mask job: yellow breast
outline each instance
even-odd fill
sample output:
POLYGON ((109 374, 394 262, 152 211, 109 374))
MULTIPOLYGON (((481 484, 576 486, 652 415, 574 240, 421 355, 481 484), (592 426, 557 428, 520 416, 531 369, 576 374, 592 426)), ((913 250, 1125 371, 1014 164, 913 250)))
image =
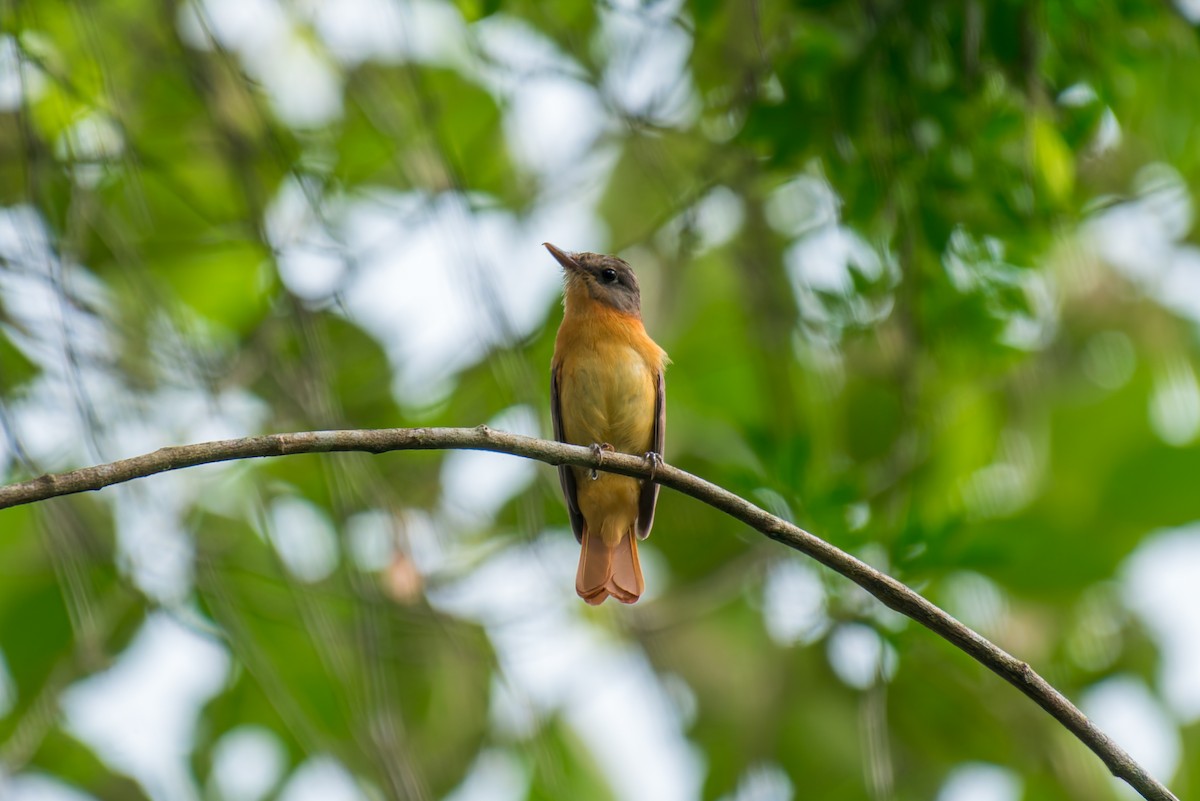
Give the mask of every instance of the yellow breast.
POLYGON ((560 405, 565 439, 574 444, 610 443, 617 451, 641 454, 651 449, 655 414, 655 399, 658 373, 663 369, 665 354, 646 333, 640 319, 594 304, 582 313, 568 313, 557 335, 554 362, 559 372, 560 405))
POLYGON ((564 360, 560 375, 560 398, 565 439, 576 444, 609 443, 618 451, 629 453, 643 453, 650 449, 655 409, 655 376, 638 351, 621 344, 606 344, 564 360))

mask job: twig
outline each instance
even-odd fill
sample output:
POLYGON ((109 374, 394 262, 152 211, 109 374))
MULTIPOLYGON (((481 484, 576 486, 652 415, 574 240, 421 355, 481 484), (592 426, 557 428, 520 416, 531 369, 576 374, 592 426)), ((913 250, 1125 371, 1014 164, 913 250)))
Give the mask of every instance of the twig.
POLYGON ((568 464, 646 479, 653 468, 658 483, 702 501, 751 526, 768 537, 805 554, 861 586, 888 607, 912 619, 938 634, 1027 695, 1098 755, 1114 776, 1124 780, 1148 801, 1179 800, 1026 663, 1020 661, 898 581, 798 527, 763 510, 735 494, 668 464, 651 467, 642 456, 607 452, 602 461, 588 448, 479 428, 430 428, 324 431, 268 435, 166 448, 136 457, 0 487, 0 509, 93 490, 171 470, 221 461, 310 453, 355 451, 377 453, 399 450, 467 449, 500 452, 557 465, 568 464))

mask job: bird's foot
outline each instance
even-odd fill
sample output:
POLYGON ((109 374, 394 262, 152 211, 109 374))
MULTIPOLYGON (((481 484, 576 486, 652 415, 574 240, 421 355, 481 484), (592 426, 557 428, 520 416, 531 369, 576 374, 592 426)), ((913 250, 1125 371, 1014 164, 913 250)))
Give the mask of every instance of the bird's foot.
MULTIPOLYGON (((600 466, 603 466, 605 452, 614 452, 615 448, 610 443, 594 443, 589 447, 598 460, 600 466)), ((597 468, 591 468, 589 478, 594 481, 600 477, 597 468)))
POLYGON ((654 482, 657 469, 664 465, 664 461, 662 455, 654 451, 649 451, 644 454, 644 459, 650 464, 650 471, 649 480, 654 482))

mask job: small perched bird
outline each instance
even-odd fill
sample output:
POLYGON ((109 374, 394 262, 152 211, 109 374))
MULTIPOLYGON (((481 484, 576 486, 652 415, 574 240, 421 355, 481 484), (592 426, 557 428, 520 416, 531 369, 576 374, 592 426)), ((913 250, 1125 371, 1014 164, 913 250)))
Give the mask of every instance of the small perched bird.
MULTIPOLYGON (((569 253, 545 242, 545 246, 565 270, 564 317, 557 334, 551 372, 551 408, 555 439, 567 443, 589 446, 602 455, 605 450, 644 455, 654 463, 661 463, 665 431, 665 369, 668 355, 647 335, 641 317, 639 284, 630 266, 620 258, 587 252, 569 253)), ((575 590, 588 604, 599 605, 610 595, 623 603, 634 603, 645 588, 636 543, 650 534, 659 490, 657 483, 578 467, 560 466, 559 474, 572 528, 581 545, 575 590)))

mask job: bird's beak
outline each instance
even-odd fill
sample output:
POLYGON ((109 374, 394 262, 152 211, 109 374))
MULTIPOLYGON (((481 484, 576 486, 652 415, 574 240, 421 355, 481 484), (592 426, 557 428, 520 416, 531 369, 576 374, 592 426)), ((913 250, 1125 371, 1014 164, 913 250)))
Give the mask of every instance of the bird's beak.
POLYGON ((552 244, 548 243, 543 243, 545 248, 549 251, 568 273, 575 272, 582 272, 582 268, 570 253, 561 250, 552 244))

